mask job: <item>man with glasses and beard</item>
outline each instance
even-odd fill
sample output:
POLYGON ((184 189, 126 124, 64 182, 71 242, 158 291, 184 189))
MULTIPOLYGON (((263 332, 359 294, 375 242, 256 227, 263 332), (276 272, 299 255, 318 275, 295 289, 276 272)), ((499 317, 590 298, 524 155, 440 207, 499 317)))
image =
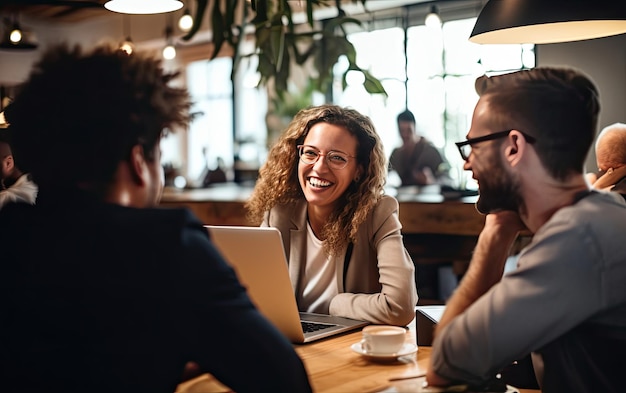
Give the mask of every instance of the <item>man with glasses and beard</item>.
POLYGON ((543 392, 616 392, 623 389, 622 373, 626 365, 623 354, 626 349, 626 244, 621 236, 626 230, 626 202, 616 193, 605 193, 590 190, 583 173, 584 162, 595 135, 599 110, 598 90, 587 76, 574 69, 541 67, 498 76, 478 78, 475 85, 479 97, 466 141, 456 143, 465 162, 464 169, 471 170, 479 185, 480 195, 475 207, 486 216, 485 226, 479 237, 468 272, 451 298, 436 329, 427 381, 429 385, 443 386, 453 384, 481 385, 491 380, 506 366, 530 353, 538 382, 543 392), (504 264, 514 241, 523 228, 534 234, 531 243, 520 253, 517 270, 503 275, 504 264))

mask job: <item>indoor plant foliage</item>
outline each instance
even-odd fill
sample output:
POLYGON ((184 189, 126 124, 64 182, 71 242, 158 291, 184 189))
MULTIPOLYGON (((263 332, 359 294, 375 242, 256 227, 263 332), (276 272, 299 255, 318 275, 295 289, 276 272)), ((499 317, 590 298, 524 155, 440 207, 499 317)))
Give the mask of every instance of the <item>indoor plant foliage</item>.
MULTIPOLYGON (((182 38, 189 41, 199 29, 206 15, 210 20, 214 47, 213 56, 217 54, 224 43, 228 43, 234 50, 235 62, 242 56, 238 51, 239 42, 247 26, 254 26, 256 53, 259 57, 258 70, 260 74, 260 84, 264 85, 271 79, 279 98, 287 90, 291 67, 295 65, 301 66, 310 61, 317 75, 311 76, 318 91, 325 92, 332 79, 332 70, 340 56, 345 55, 349 65, 343 76, 343 86, 346 87, 346 74, 350 71, 359 71, 364 74, 364 88, 371 94, 387 94, 380 81, 367 71, 360 68, 356 63, 356 52, 354 46, 347 40, 344 25, 351 23, 360 25, 360 21, 347 16, 341 5, 341 0, 299 0, 298 4, 305 4, 308 24, 296 25, 293 20, 292 0, 196 0, 196 5, 193 28, 182 38), (336 7, 338 15, 322 22, 313 20, 313 7, 329 6, 332 2, 336 7)), ((366 0, 349 0, 365 5, 366 0)))

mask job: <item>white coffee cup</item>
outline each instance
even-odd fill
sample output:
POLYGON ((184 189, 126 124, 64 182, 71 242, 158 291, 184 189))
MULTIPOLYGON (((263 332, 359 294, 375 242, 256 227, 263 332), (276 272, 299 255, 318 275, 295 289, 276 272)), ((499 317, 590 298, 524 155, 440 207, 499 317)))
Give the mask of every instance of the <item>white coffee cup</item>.
POLYGON ((384 325, 371 325, 363 328, 362 333, 363 338, 361 342, 361 347, 366 354, 375 354, 384 355, 397 353, 402 347, 405 341, 406 333, 406 329, 401 327, 384 325))

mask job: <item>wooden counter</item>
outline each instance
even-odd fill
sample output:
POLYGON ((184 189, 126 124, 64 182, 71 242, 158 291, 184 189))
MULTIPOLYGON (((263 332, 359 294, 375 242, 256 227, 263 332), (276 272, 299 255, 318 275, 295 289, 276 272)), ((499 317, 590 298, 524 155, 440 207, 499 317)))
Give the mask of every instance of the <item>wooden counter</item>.
POLYGON ((183 190, 172 188, 167 188, 164 190, 160 205, 164 207, 188 207, 204 224, 211 225, 254 225, 247 221, 244 204, 252 192, 252 188, 240 187, 234 184, 226 183, 227 184, 204 189, 183 190))
MULTIPOLYGON (((388 192, 397 198, 400 204, 399 215, 404 234, 440 234, 466 236, 478 236, 484 224, 484 216, 477 212, 474 205, 476 197, 469 197, 451 200, 447 200, 440 194, 432 192, 418 192, 411 189, 394 194, 393 191, 388 192)), ((253 188, 227 184, 205 189, 184 190, 165 188, 161 202, 161 206, 172 207, 189 207, 205 224, 218 225, 256 225, 246 221, 244 204, 253 188)))

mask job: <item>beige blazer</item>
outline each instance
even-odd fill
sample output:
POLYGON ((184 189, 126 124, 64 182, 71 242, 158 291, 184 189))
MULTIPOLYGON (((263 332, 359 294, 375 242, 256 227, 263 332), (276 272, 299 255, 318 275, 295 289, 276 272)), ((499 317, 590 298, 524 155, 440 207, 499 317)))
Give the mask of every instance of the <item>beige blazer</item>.
MULTIPOLYGON (((414 317, 414 309, 418 300, 415 277, 415 266, 404 246, 401 231, 401 224, 398 217, 398 201, 390 196, 384 196, 361 226, 347 266, 345 262, 346 249, 337 259, 336 276, 339 294, 330 301, 329 314, 363 320, 380 324, 407 325, 414 317)), ((306 243, 307 203, 304 199, 296 204, 276 206, 266 213, 261 226, 270 226, 278 228, 282 234, 285 252, 288 259, 290 278, 296 295, 303 289, 302 280, 306 258, 306 243)))

